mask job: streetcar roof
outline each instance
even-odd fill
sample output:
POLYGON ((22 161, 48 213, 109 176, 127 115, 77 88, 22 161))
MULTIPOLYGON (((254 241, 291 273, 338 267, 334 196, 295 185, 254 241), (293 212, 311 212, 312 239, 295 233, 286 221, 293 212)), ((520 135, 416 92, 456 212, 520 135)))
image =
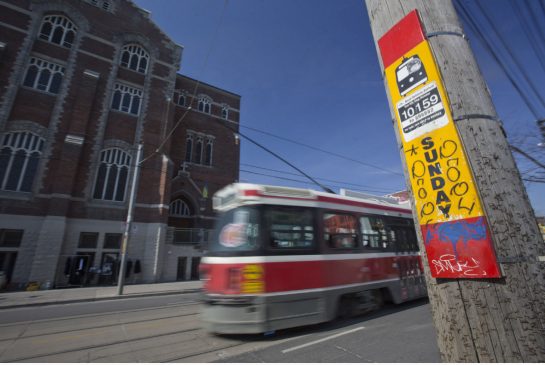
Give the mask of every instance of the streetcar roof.
POLYGON ((373 213, 378 213, 403 216, 411 214, 410 203, 406 202, 401 203, 391 198, 370 195, 361 193, 357 194, 343 190, 341 192, 343 195, 329 193, 308 189, 286 187, 256 184, 242 183, 235 183, 225 187, 214 194, 214 209, 221 211, 226 211, 242 205, 265 204, 300 206, 312 207, 330 209, 343 209, 351 211, 367 210, 373 213))

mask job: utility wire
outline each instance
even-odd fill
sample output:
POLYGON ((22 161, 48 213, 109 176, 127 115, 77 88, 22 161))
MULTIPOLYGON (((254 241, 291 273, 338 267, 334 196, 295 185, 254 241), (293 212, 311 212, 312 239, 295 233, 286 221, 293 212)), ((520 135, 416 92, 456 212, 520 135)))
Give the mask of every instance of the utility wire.
POLYGON ((230 130, 232 132, 241 136, 249 141, 253 144, 269 153, 286 164, 294 169, 325 191, 334 194, 336 193, 330 189, 317 181, 313 178, 291 163, 284 158, 279 155, 268 148, 262 145, 251 138, 242 133, 238 130, 214 118, 218 124, 219 124, 230 130))
POLYGON ((478 1, 474 3, 478 7, 482 14, 489 24, 494 33, 517 67, 523 76, 525 80, 530 87, 541 103, 542 107, 545 108, 545 101, 541 95, 535 87, 532 81, 529 77, 524 68, 520 63, 513 53, 509 46, 508 46, 500 35, 496 27, 493 23, 488 15, 484 10, 478 1))
MULTIPOLYGON (((524 33, 529 40, 530 45, 534 52, 536 57, 540 64, 543 71, 545 71, 545 63, 544 59, 545 57, 540 46, 540 42, 536 39, 535 34, 531 29, 529 24, 524 19, 520 6, 513 6, 513 4, 509 4, 513 10, 524 33)), ((526 3, 527 9, 531 16, 534 25, 537 26, 537 22, 534 15, 532 11, 529 7, 528 3, 526 3)), ((541 35, 538 28, 538 34, 541 35)), ((545 40, 542 39, 543 43, 545 43, 545 40)))
MULTIPOLYGON (((198 88, 201 82, 200 80, 196 80, 195 88, 194 88, 189 105, 187 109, 184 113, 163 139, 163 140, 155 150, 147 157, 142 159, 141 164, 143 163, 160 151, 170 138, 181 123, 192 109, 192 106, 197 93, 198 88)), ((211 43, 200 70, 200 75, 204 72, 213 49, 214 43, 216 42, 220 27, 222 25, 228 2, 228 0, 224 0, 224 3, 220 17, 220 19, 217 24, 211 43)))
MULTIPOLYGON (((345 185, 342 187, 351 186, 352 186, 365 189, 377 189, 377 187, 369 186, 342 181, 327 179, 326 178, 314 177, 317 180, 335 183, 345 185)), ((244 166, 271 172, 275 172, 288 175, 297 176, 302 176, 299 174, 293 173, 285 171, 266 168, 254 165, 241 163, 241 166, 244 166)), ((389 191, 383 190, 387 193, 391 191, 389 191)))
MULTIPOLYGON (((306 181, 279 176, 255 172, 247 170, 242 169, 239 171, 246 173, 262 176, 270 177, 282 180, 301 183, 309 183, 306 181)), ((391 191, 381 190, 369 189, 365 189, 365 191, 383 194, 391 193, 391 191)), ((344 188, 344 186, 340 186, 332 185, 333 187, 340 188, 344 188)))
POLYGON ((345 156, 329 151, 310 145, 297 141, 284 137, 267 132, 259 129, 241 125, 240 127, 264 134, 272 137, 292 143, 301 146, 317 151, 324 153, 343 159, 376 169, 396 175, 401 176, 404 174, 371 164, 345 156))
POLYGON ((492 57, 497 63, 503 71, 506 76, 512 85, 519 94, 522 99, 536 120, 540 119, 540 114, 531 103, 526 94, 522 92, 521 88, 508 71, 505 63, 498 55, 496 51, 492 47, 486 39, 473 18, 469 13, 461 0, 454 1, 455 7, 459 8, 459 13, 466 21, 466 23, 470 26, 481 42, 481 43, 492 57))

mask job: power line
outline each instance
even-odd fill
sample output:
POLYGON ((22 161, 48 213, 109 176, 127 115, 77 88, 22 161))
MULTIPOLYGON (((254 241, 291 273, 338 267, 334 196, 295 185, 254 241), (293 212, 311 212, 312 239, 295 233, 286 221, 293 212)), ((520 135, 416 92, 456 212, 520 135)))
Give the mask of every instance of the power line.
MULTIPOLYGON (((159 152, 161 148, 165 145, 175 131, 185 118, 192 108, 193 103, 199 86, 201 82, 200 80, 196 80, 196 82, 189 105, 187 109, 184 113, 163 139, 155 151, 148 156, 142 159, 141 163, 145 162, 155 154, 159 152)), ((222 11, 220 15, 220 19, 217 24, 210 46, 201 67, 200 73, 203 73, 212 52, 213 47, 218 35, 220 27, 222 25, 228 2, 228 0, 224 0, 224 5, 222 11)))
POLYGON ((324 153, 343 159, 376 169, 396 175, 403 176, 402 173, 397 172, 387 169, 349 157, 338 154, 334 152, 329 151, 297 141, 284 137, 265 131, 259 129, 246 126, 240 124, 240 127, 261 133, 272 137, 292 143, 301 146, 317 151, 324 153))
MULTIPOLYGON (((274 178, 287 181, 302 183, 309 183, 306 181, 279 176, 255 172, 242 169, 239 171, 246 173, 262 176, 274 178)), ((381 190, 369 189, 365 189, 366 191, 384 194, 391 193, 391 191, 381 190)), ((342 186, 330 185, 336 188, 344 188, 344 186, 342 186)))
MULTIPOLYGON (((523 16, 521 10, 518 6, 513 6, 513 4, 510 4, 512 9, 513 9, 524 33, 529 40, 530 45, 534 52, 544 72, 545 70, 545 64, 543 59, 544 57, 542 49, 539 45, 540 44, 537 40, 528 23, 524 21, 523 16)), ((537 22, 532 11, 529 7, 528 3, 525 3, 526 7, 528 12, 529 12, 534 25, 537 27, 537 22)), ((538 28, 538 33, 540 36, 542 38, 538 28)))
POLYGON ((536 120, 540 119, 540 114, 531 103, 526 94, 522 92, 521 88, 508 71, 505 63, 499 56, 493 47, 488 42, 472 17, 461 0, 459 0, 454 2, 455 7, 459 8, 459 13, 481 41, 481 43, 495 61, 500 67, 512 85, 518 93, 536 120))
POLYGON ((479 2, 474 2, 479 9, 489 24, 494 33, 513 61, 518 68, 520 72, 523 76, 525 80, 530 87, 541 103, 541 104, 545 109, 545 101, 541 95, 535 87, 532 81, 527 74, 524 67, 520 63, 513 53, 509 46, 503 39, 500 35, 495 25, 491 20, 487 13, 482 7, 479 2))
MULTIPOLYGON (((342 187, 351 186, 367 189, 377 189, 376 187, 363 185, 359 184, 351 183, 343 181, 334 180, 323 178, 317 177, 313 177, 317 180, 335 183, 341 184, 345 185, 342 187)), ((301 175, 285 171, 278 170, 247 164, 241 163, 241 166, 245 166, 262 170, 295 176, 301 176, 301 175)), ((384 192, 390 192, 388 191, 384 190, 386 191, 384 192)))
POLYGON ((232 128, 226 124, 222 123, 219 120, 213 119, 221 125, 235 133, 241 136, 260 148, 264 150, 291 167, 325 191, 331 193, 335 194, 335 192, 330 189, 317 181, 299 168, 294 165, 284 158, 279 155, 268 148, 262 145, 251 138, 245 135, 239 131, 232 128))

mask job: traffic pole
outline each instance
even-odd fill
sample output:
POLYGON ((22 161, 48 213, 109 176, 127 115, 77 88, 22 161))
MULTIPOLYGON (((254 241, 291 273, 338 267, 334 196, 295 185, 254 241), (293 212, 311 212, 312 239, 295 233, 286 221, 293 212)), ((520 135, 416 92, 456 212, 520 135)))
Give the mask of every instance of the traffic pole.
MULTIPOLYGON (((545 247, 530 203, 488 91, 452 4, 451 0, 365 0, 387 93, 407 185, 410 189, 413 213, 424 265, 429 298, 442 360, 448 362, 545 362, 545 247), (399 31, 400 43, 415 35, 395 28, 416 9, 437 73, 436 84, 425 80, 420 84, 392 83, 392 79, 404 77, 401 63, 409 61, 411 46, 401 50, 402 57, 390 57, 386 66, 384 54, 399 46, 396 42, 379 45, 388 33, 399 31), (440 190, 449 180, 456 181, 461 177, 454 170, 449 176, 447 171, 460 161, 447 158, 455 150, 466 157, 468 170, 467 179, 476 189, 471 201, 479 203, 480 216, 460 221, 452 213, 455 209, 473 212, 473 205, 460 204, 462 191, 458 189, 440 190), (461 255, 456 250, 472 250, 478 240, 487 243, 490 271, 485 270, 475 262, 463 261, 450 266, 428 258, 433 256, 430 246, 448 243, 440 249, 454 249, 453 262, 461 255), (439 100, 449 116, 444 124, 438 117, 425 128, 421 127, 442 113, 438 108, 429 118, 415 119, 406 105, 424 108, 439 100), (466 240, 443 242, 433 229, 455 225, 464 232, 457 231, 466 240), (461 144, 452 143, 453 138, 440 136, 440 128, 449 125, 461 144), (415 156, 420 153, 432 163, 419 170, 415 156), (438 195, 435 201, 422 204, 431 190, 438 195), (475 226, 475 219, 482 223, 477 231, 466 228, 475 226), (444 90, 435 95, 437 84, 444 84, 444 90), (433 214, 443 215, 443 220, 434 221, 433 214), (397 67, 400 71, 396 76, 389 67, 397 67), (427 129, 427 134, 419 134, 418 129, 427 129), (428 183, 432 190, 423 189, 428 183), (470 277, 479 273, 478 279, 470 277)), ((413 61, 412 70, 418 69, 418 61, 413 61)))
POLYGON ((131 185, 128 209, 125 227, 122 240, 120 266, 118 277, 117 294, 120 297, 123 293, 123 289, 124 283, 127 251, 133 218, 134 204, 135 199, 136 195, 137 185, 137 181, 140 169, 141 161, 142 148, 144 147, 140 143, 137 148, 137 152, 131 185))

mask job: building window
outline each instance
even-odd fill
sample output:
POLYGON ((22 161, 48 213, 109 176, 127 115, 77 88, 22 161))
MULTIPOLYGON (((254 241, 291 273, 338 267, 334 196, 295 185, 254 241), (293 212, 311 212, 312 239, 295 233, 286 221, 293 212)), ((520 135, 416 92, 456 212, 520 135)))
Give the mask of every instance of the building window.
POLYGON ((187 93, 184 91, 183 91, 179 93, 177 101, 177 105, 186 107, 185 106, 187 101, 187 93))
POLYGON ((224 119, 228 119, 229 110, 229 106, 225 105, 222 106, 221 117, 224 119))
POLYGON ((187 162, 191 162, 192 157, 193 141, 193 137, 192 135, 188 135, 186 138, 186 146, 185 161, 187 162))
POLYGON ((16 248, 20 247, 22 240, 24 230, 6 229, 0 229, 0 247, 12 248, 16 248))
POLYGON ((102 9, 103 10, 110 12, 112 12, 113 8, 112 4, 110 1, 102 0, 103 1, 95 0, 83 0, 86 2, 94 6, 102 9))
POLYGON ((191 214, 191 210, 188 203, 181 199, 177 199, 170 203, 170 215, 176 217, 189 217, 193 214, 191 214))
POLYGON ((31 57, 23 83, 24 86, 30 87, 38 90, 45 91, 50 93, 57 94, 60 88, 65 69, 64 67, 35 57, 31 57))
POLYGON ((96 232, 81 232, 80 235, 78 246, 78 248, 95 249, 97 248, 98 239, 98 235, 100 235, 96 232))
POLYGON ((198 137, 195 145, 195 149, 194 160, 193 162, 197 164, 201 164, 202 162, 203 143, 203 139, 202 137, 198 137))
POLYGON ((37 169, 44 143, 44 140, 36 135, 26 132, 17 132, 13 133, 8 133, 4 135, 0 152, 0 189, 13 191, 30 192, 37 169))
POLYGON ((100 158, 100 164, 97 175, 93 197, 95 199, 114 201, 124 201, 129 169, 131 160, 131 156, 127 153, 117 148, 102 150, 100 158))
POLYGON ((212 158, 213 146, 213 142, 210 138, 207 142, 205 152, 205 160, 204 164, 208 166, 211 166, 212 164, 212 158))
POLYGON ((50 15, 44 17, 39 34, 39 38, 47 41, 53 43, 69 48, 73 45, 74 40, 77 29, 69 19, 60 15, 50 15))
POLYGON ((131 87, 118 83, 116 83, 114 87, 114 93, 112 101, 112 109, 128 113, 135 115, 139 115, 139 111, 141 99, 143 94, 142 90, 131 87))
POLYGON ((130 44, 125 46, 124 46, 122 50, 121 65, 122 66, 141 73, 146 73, 149 61, 149 54, 140 45, 134 44, 130 44))
POLYGON ((104 243, 103 248, 106 249, 120 249, 121 246, 122 234, 118 233, 106 233, 104 239, 104 243))
POLYGON ((211 100, 209 97, 205 96, 201 96, 198 100, 198 110, 205 113, 210 114, 211 112, 211 100))

